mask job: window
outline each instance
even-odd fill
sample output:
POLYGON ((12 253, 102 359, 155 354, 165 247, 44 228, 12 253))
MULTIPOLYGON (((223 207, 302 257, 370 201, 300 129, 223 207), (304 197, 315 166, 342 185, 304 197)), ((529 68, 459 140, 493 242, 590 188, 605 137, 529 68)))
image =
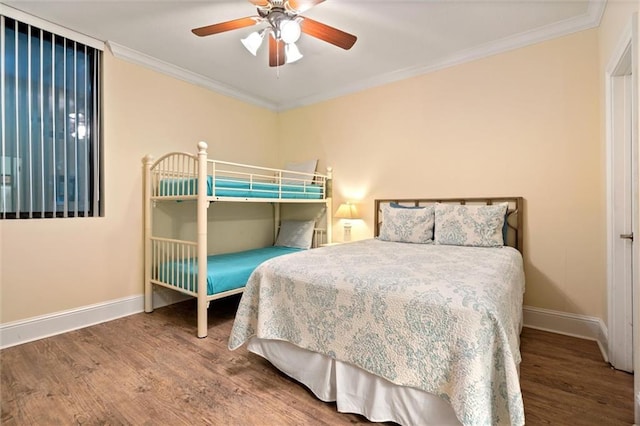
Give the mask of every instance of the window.
POLYGON ((101 50, 5 16, 0 16, 0 98, 1 102, 0 115, 0 217, 4 219, 25 218, 87 217, 101 216, 101 113, 100 109, 101 81, 101 50))

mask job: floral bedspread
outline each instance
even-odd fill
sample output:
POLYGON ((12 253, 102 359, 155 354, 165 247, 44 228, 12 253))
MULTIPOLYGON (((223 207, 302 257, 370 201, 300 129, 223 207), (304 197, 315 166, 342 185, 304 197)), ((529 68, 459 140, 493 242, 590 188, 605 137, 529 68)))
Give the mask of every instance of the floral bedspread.
POLYGON ((450 402, 459 420, 465 425, 524 424, 524 411, 517 368, 520 362, 519 341, 524 285, 524 274, 521 254, 510 247, 486 248, 388 242, 372 239, 295 253, 266 261, 253 272, 242 297, 229 342, 229 349, 236 349, 253 336, 287 341, 301 347, 350 363, 399 385, 415 387, 437 395, 450 402))

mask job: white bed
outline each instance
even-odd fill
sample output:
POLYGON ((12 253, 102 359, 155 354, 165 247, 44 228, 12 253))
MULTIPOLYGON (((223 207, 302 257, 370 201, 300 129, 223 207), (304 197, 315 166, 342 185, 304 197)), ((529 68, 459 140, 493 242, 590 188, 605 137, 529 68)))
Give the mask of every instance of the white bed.
MULTIPOLYGON (((510 247, 474 247, 427 243, 417 244, 373 239, 288 255, 286 261, 273 259, 259 266, 251 276, 240 304, 229 343, 230 350, 247 343, 249 350, 265 358, 282 371, 307 386, 323 401, 337 401, 338 411, 359 413, 373 421, 392 421, 405 425, 486 424, 524 424, 524 413, 518 374, 524 276, 520 251, 510 247)), ((483 203, 506 201, 512 205, 507 215, 507 226, 501 231, 507 242, 522 249, 521 198, 483 199, 483 203)), ((376 200, 376 224, 380 223, 379 210, 388 200, 376 200)), ((436 200, 411 200, 411 205, 426 205, 436 200)), ((479 200, 437 200, 449 202, 475 202, 479 200)))

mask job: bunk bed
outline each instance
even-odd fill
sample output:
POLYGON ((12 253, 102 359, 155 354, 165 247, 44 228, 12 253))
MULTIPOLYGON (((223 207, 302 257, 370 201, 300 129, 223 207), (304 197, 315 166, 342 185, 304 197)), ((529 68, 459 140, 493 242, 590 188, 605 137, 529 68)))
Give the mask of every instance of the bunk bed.
POLYGON ((208 228, 207 210, 210 204, 215 202, 254 203, 272 203, 274 211, 274 242, 278 241, 281 219, 281 203, 315 203, 324 205, 325 224, 316 227, 312 222, 312 248, 331 240, 331 169, 327 168, 327 174, 299 170, 295 168, 277 169, 209 159, 206 142, 199 142, 197 154, 177 152, 168 153, 155 160, 149 155, 143 158, 145 174, 144 188, 145 210, 144 220, 145 258, 144 282, 145 288, 145 312, 153 312, 153 285, 167 288, 197 298, 197 336, 202 338, 207 336, 207 308, 210 301, 242 292, 247 279, 255 267, 267 259, 299 251, 300 247, 284 244, 238 252, 212 255, 207 254, 208 228), (193 204, 197 230, 195 239, 166 238, 155 234, 153 223, 154 210, 159 202, 181 202, 193 204))
POLYGON ((252 274, 238 308, 228 346, 232 351, 246 343, 248 350, 265 358, 284 373, 302 383, 323 401, 335 401, 338 411, 362 414, 372 421, 391 421, 404 425, 524 425, 524 410, 519 381, 519 337, 522 325, 522 306, 524 289, 522 197, 489 198, 375 200, 374 221, 374 238, 326 247, 292 255, 285 262, 275 259, 263 263, 252 274))

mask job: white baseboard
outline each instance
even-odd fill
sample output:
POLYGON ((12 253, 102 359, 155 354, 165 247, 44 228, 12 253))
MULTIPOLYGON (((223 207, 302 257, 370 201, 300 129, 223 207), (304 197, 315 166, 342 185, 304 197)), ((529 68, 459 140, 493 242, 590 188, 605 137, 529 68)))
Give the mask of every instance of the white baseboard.
MULTIPOLYGON (((144 295, 138 295, 73 309, 4 324, 0 324, 0 349, 6 348, 67 332, 109 321, 144 311, 144 295)), ((154 290, 154 307, 158 308, 189 299, 191 297, 169 289, 162 288, 154 290)))
POLYGON ((526 327, 595 341, 599 347, 605 362, 608 362, 608 334, 606 326, 602 320, 598 318, 528 306, 523 306, 523 324, 526 327))
MULTIPOLYGON (((0 325, 0 349, 6 348, 112 320, 144 311, 144 295, 137 295, 111 301, 13 322, 0 325)), ((526 306, 523 309, 524 326, 536 329, 597 341, 605 361, 608 360, 607 351, 607 334, 606 327, 601 319, 574 314, 526 306)), ((159 288, 154 291, 154 307, 157 308, 187 300, 189 296, 164 288, 159 288)))

